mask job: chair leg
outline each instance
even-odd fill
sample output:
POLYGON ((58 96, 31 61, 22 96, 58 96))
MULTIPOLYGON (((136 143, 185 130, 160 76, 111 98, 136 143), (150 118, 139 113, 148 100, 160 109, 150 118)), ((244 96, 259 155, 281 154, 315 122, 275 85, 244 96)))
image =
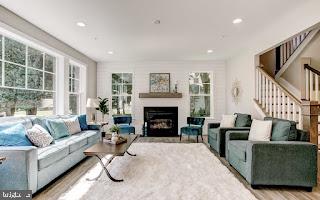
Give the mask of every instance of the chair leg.
POLYGON ((198 134, 196 138, 197 138, 197 144, 198 142, 198 134))
POLYGON ((203 135, 201 133, 201 137, 203 143, 203 135))
POLYGON ((180 133, 180 143, 181 141, 182 133, 180 133))

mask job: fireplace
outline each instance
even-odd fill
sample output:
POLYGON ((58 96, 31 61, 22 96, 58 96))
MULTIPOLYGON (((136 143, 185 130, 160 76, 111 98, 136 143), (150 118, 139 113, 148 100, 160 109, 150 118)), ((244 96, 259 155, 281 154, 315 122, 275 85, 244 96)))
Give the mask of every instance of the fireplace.
POLYGON ((144 133, 146 136, 178 136, 178 107, 144 107, 144 125, 145 123, 144 130, 145 128, 144 133))

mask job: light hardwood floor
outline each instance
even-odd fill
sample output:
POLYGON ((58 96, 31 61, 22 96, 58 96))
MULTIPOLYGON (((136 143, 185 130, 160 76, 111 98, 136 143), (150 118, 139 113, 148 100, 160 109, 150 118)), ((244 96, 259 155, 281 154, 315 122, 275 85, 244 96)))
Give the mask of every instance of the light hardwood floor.
MULTIPOLYGON (((274 200, 285 200, 289 199, 296 200, 311 200, 309 199, 320 200, 320 186, 315 187, 312 192, 307 192, 300 188, 276 187, 277 188, 262 187, 254 190, 250 186, 240 174, 228 164, 226 160, 217 156, 221 161, 239 180, 246 187, 259 199, 274 200)), ((36 194, 34 195, 33 199, 38 200, 55 200, 70 187, 77 182, 77 180, 83 176, 86 172, 96 164, 97 164, 97 160, 93 158, 87 158, 58 178, 48 186, 36 194)), ((175 143, 179 142, 179 137, 139 137, 136 142, 156 142, 175 143)), ((182 142, 197 142, 194 138, 190 137, 190 140, 186 139, 188 138, 184 136, 182 142)), ((320 182, 320 171, 318 168, 318 182, 320 182)), ((204 143, 207 144, 207 137, 204 137, 204 143)), ((216 155, 216 153, 211 150, 212 153, 216 155)), ((318 161, 318 167, 320 162, 320 158, 318 161)))

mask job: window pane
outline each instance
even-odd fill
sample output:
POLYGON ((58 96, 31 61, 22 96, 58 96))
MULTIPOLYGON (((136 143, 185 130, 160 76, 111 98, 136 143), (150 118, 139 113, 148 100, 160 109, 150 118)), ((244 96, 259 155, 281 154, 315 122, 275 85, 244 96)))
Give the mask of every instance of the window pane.
POLYGON ((55 71, 56 62, 56 58, 47 54, 45 54, 45 71, 52 72, 54 73, 55 71))
POLYGON ((123 73, 122 76, 123 74, 122 79, 123 83, 126 84, 131 84, 132 82, 132 74, 130 73, 123 73))
POLYGON ((17 87, 24 88, 25 86, 25 67, 18 66, 13 64, 5 63, 5 86, 13 87, 17 87))
POLYGON ((131 114, 131 103, 132 105, 131 100, 131 96, 126 96, 128 97, 123 97, 123 104, 122 108, 123 110, 122 114, 131 114))
POLYGON ((0 35, 0 59, 2 59, 2 35, 0 35))
POLYGON ((69 97, 69 114, 78 114, 79 106, 78 108, 79 104, 79 95, 74 94, 70 94, 69 97))
POLYGON ((30 89, 37 89, 42 90, 43 88, 43 71, 36 70, 34 69, 28 68, 27 71, 28 73, 27 77, 28 77, 27 79, 28 83, 27 87, 30 89))
POLYGON ((43 53, 41 51, 34 49, 30 47, 28 47, 28 66, 31 67, 32 67, 43 70, 43 53))
POLYGON ((193 84, 189 86, 189 90, 190 94, 199 94, 199 85, 197 85, 193 84))
POLYGON ((21 43, 11 39, 7 38, 5 38, 5 60, 9 61, 23 65, 25 65, 26 50, 26 46, 21 43))
POLYGON ((39 115, 46 116, 54 114, 53 110, 54 106, 53 100, 54 98, 54 93, 51 93, 35 91, 16 89, 0 88, 0 112, 5 112, 7 116, 14 116, 35 115, 39 115))
POLYGON ((73 66, 69 64, 69 77, 72 77, 73 66))
POLYGON ((121 74, 112 74, 112 84, 120 84, 121 82, 121 74))
POLYGON ((73 78, 80 79, 80 67, 74 66, 73 71, 73 77, 72 75, 73 78))
POLYGON ((201 79, 202 83, 210 83, 210 74, 208 73, 201 73, 200 77, 201 75, 201 79))
POLYGON ((193 117, 206 117, 210 116, 210 97, 208 96, 191 96, 190 99, 190 115, 193 117))
POLYGON ((43 89, 48 90, 53 90, 55 89, 54 84, 55 86, 55 78, 54 74, 49 73, 45 73, 45 79, 44 84, 45 82, 45 88, 43 89))
POLYGON ((112 85, 112 94, 117 95, 121 94, 120 93, 121 87, 123 86, 119 85, 112 85))
POLYGON ((116 96, 112 97, 112 113, 115 115, 131 114, 132 111, 131 110, 132 103, 131 102, 131 96, 126 97, 122 96, 116 96))
POLYGON ((123 85, 123 94, 132 94, 132 85, 123 85))
POLYGON ((72 83, 73 91, 77 93, 79 92, 79 80, 77 80, 73 79, 73 85, 72 83))
POLYGON ((200 93, 203 94, 210 94, 210 84, 202 84, 204 85, 200 87, 200 93))

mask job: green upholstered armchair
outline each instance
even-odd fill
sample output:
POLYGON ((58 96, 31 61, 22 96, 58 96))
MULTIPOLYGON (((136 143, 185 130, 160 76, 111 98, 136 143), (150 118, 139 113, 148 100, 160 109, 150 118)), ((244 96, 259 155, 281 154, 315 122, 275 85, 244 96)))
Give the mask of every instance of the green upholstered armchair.
POLYGON ((250 130, 251 122, 252 122, 251 117, 251 115, 247 114, 235 113, 237 116, 235 123, 235 127, 231 128, 220 127, 220 123, 209 123, 208 126, 208 142, 211 148, 212 148, 222 157, 226 156, 225 155, 225 136, 227 131, 230 130, 250 130))
POLYGON ((271 137, 271 141, 264 142, 252 141, 248 141, 249 130, 238 131, 232 130, 227 131, 226 136, 226 159, 249 183, 254 188, 260 185, 300 186, 306 187, 308 191, 312 191, 312 187, 317 185, 317 146, 309 142, 309 137, 306 131, 296 129, 296 123, 292 121, 269 118, 265 118, 265 120, 273 120, 271 137))
POLYGON ((180 137, 180 142, 181 140, 182 134, 185 134, 189 136, 192 135, 196 135, 197 141, 198 143, 198 136, 200 135, 203 141, 202 131, 205 119, 205 118, 188 117, 187 120, 187 122, 188 126, 182 127, 181 126, 180 137))

